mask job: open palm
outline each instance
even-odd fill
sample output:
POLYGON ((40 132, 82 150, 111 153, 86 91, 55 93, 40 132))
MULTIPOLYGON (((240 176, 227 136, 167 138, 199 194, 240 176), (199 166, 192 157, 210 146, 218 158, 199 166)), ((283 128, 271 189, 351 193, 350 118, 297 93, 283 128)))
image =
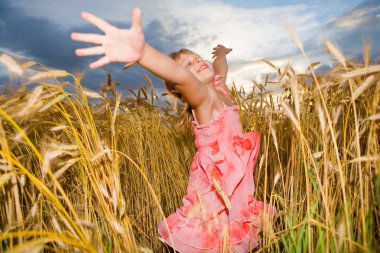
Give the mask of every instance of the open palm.
POLYGON ((134 9, 132 19, 132 26, 128 29, 120 29, 114 26, 90 13, 84 12, 81 15, 83 19, 93 24, 105 33, 104 35, 97 34, 73 33, 71 35, 72 40, 90 43, 98 44, 97 46, 86 48, 76 49, 75 53, 79 56, 105 55, 89 65, 92 68, 97 68, 105 65, 111 62, 136 62, 140 60, 143 53, 145 42, 144 34, 142 30, 141 21, 141 13, 140 9, 134 9))

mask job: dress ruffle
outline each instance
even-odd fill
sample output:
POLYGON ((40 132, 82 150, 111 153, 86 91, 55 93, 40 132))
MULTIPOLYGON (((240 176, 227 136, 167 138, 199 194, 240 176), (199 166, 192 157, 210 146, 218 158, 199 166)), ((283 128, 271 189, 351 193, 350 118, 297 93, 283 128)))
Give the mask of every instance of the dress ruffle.
MULTIPOLYGON (((271 218, 276 215, 277 210, 273 207, 256 200, 252 199, 248 206, 248 210, 246 210, 246 215, 244 215, 230 224, 228 222, 224 223, 218 221, 214 218, 206 221, 192 217, 192 218, 182 216, 178 211, 166 218, 167 226, 163 220, 159 225, 158 230, 164 241, 170 246, 179 252, 190 253, 202 252, 203 253, 208 252, 221 253, 223 248, 231 250, 224 252, 244 253, 248 252, 258 246, 258 233, 262 228, 262 216, 265 210, 271 218)), ((222 212, 219 217, 227 216, 227 212, 222 212)))

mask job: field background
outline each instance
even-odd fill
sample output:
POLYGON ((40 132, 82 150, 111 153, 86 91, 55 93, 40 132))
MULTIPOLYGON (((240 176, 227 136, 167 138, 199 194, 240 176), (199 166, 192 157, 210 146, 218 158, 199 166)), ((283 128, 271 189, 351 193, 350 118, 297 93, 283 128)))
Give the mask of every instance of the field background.
MULTIPOLYGON (((12 72, 31 70, 39 71, 24 84, 34 83, 33 89, 8 87, 0 97, 0 252, 170 252, 157 238, 157 225, 160 220, 180 207, 188 179, 188 168, 196 150, 192 133, 183 105, 167 96, 167 103, 158 105, 156 100, 163 94, 156 94, 148 80, 147 86, 131 93, 124 100, 111 84, 105 85, 102 92, 89 91, 81 86, 81 73, 71 74, 65 71, 49 69, 34 62, 17 62, 2 55, 3 63, 12 72), (71 87, 74 92, 68 92, 64 87, 71 87)), ((379 124, 380 116, 380 65, 371 62, 369 46, 364 49, 362 61, 355 62, 347 59, 331 44, 327 44, 328 50, 337 61, 337 65, 330 72, 316 75, 314 71, 319 63, 311 63, 306 73, 296 73, 291 66, 280 68, 267 61, 278 72, 278 76, 262 83, 254 83, 254 90, 231 89, 233 100, 238 107, 244 131, 260 131, 261 145, 258 162, 255 168, 255 198, 276 206, 280 213, 273 220, 265 222, 258 252, 380 252, 379 238, 380 176, 379 124), (283 92, 275 97, 266 89, 270 82, 284 88, 283 92)))

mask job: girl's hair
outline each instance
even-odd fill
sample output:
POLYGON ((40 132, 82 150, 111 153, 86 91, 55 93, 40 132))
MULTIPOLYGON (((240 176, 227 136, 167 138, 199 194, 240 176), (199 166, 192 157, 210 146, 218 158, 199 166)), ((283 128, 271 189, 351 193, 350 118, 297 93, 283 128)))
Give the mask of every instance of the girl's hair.
MULTIPOLYGON (((179 92, 175 92, 175 86, 176 84, 171 82, 167 80, 164 80, 165 85, 168 92, 170 94, 182 100, 185 104, 185 108, 184 110, 186 115, 182 115, 185 117, 185 120, 188 124, 193 118, 192 113, 192 109, 190 105, 184 101, 182 96, 179 92)), ((188 49, 184 48, 181 49, 175 52, 170 53, 169 56, 170 57, 175 61, 177 62, 183 54, 195 54, 194 52, 188 49)))
MULTIPOLYGON (((189 49, 183 48, 178 51, 170 53, 169 56, 170 57, 175 61, 177 62, 183 54, 196 54, 189 49)), ((181 94, 177 92, 173 92, 174 89, 175 91, 175 86, 176 84, 169 81, 168 80, 164 80, 165 85, 168 92, 172 95, 180 99, 182 99, 182 95, 181 94)))

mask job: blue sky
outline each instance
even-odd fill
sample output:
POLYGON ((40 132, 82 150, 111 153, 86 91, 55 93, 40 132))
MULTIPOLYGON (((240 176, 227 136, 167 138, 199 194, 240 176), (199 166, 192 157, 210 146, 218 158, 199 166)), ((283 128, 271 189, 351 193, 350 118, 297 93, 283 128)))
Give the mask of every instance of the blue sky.
MULTIPOLYGON (((17 57, 24 60, 29 59, 36 60, 50 67, 64 69, 70 72, 77 71, 86 71, 84 86, 98 91, 107 71, 111 72, 115 81, 121 81, 120 89, 125 95, 128 87, 134 89, 146 84, 142 74, 148 74, 159 91, 164 91, 162 82, 138 66, 122 71, 122 64, 112 64, 100 70, 90 70, 87 65, 95 58, 79 58, 74 55, 74 49, 85 45, 70 40, 70 33, 74 31, 81 32, 101 32, 80 19, 80 11, 89 11, 120 27, 129 27, 132 7, 139 6, 142 10, 143 16, 142 20, 147 42, 166 54, 184 47, 188 48, 211 60, 211 51, 216 44, 223 44, 234 49, 229 56, 229 69, 228 84, 234 82, 239 86, 249 87, 253 85, 251 79, 261 80, 265 74, 274 71, 262 62, 263 58, 270 60, 278 66, 285 66, 289 61, 298 72, 303 72, 308 64, 300 54, 283 25, 285 21, 292 26, 301 39, 311 60, 322 62, 321 70, 330 68, 335 62, 325 51, 324 43, 327 39, 332 40, 343 51, 346 56, 359 59, 366 41, 372 42, 373 60, 379 62, 380 50, 380 0, 310 0, 306 1, 290 0, 249 1, 211 0, 207 1, 193 0, 163 0, 159 1, 135 0, 113 0, 109 1, 91 0, 67 0, 63 1, 53 0, 1 0, 0 5, 0 51, 17 57)), ((0 67, 0 86, 5 83, 6 70, 0 67)))

